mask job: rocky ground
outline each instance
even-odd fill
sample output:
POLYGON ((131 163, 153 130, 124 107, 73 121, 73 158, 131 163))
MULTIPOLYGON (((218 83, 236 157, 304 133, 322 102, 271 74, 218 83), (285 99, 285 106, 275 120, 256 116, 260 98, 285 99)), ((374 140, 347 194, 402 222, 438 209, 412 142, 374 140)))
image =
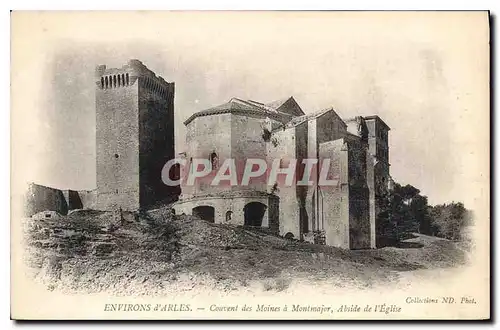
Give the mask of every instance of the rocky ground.
POLYGON ((417 234, 399 247, 386 247, 381 249, 352 251, 289 240, 260 231, 210 223, 188 216, 172 216, 168 207, 141 214, 125 213, 121 216, 110 212, 83 210, 73 212, 67 216, 56 216, 49 219, 25 219, 26 261, 36 279, 46 285, 49 290, 58 290, 66 292, 109 292, 119 295, 139 294, 152 295, 163 295, 202 287, 223 292, 242 290, 285 291, 294 282, 303 279, 314 282, 326 282, 335 287, 370 287, 375 285, 392 283, 405 273, 425 269, 456 267, 467 262, 467 249, 455 242, 417 234))

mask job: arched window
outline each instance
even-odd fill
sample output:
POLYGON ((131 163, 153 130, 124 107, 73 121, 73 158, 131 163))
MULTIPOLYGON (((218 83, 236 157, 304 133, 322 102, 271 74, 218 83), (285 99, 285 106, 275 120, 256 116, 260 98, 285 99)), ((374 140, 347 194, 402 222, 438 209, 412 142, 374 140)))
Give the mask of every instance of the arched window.
POLYGON ((126 73, 126 84, 129 85, 129 75, 130 74, 126 73))
POLYGON ((231 211, 227 211, 226 214, 225 218, 226 222, 230 222, 231 221, 233 212, 231 211))
POLYGON ((117 81, 118 83, 119 88, 121 85, 121 75, 118 75, 117 81))
POLYGON ((105 80, 105 87, 108 88, 108 78, 106 75, 105 80))
POLYGON ((105 78, 101 77, 101 87, 103 90, 104 86, 104 79, 105 78))
POLYGON ((210 160, 212 168, 212 170, 217 169, 218 167, 219 160, 217 155, 214 151, 210 156, 210 160))

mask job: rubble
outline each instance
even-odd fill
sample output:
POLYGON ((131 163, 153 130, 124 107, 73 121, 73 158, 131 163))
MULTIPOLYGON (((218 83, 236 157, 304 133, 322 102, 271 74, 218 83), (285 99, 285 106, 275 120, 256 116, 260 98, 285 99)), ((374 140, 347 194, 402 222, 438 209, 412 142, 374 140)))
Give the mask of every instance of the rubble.
POLYGON ((455 247, 453 242, 419 237, 412 239, 423 242, 423 248, 404 249, 390 248, 352 251, 284 238, 256 228, 215 224, 187 215, 172 215, 169 208, 139 213, 125 213, 117 217, 116 213, 95 211, 72 212, 67 216, 44 218, 26 218, 24 225, 27 243, 27 261, 37 280, 47 284, 48 289, 69 292, 99 292, 104 291, 119 295, 132 294, 168 294, 201 286, 226 292, 242 289, 271 290, 283 291, 296 280, 305 279, 309 281, 333 281, 342 287, 349 283, 356 285, 372 285, 394 281, 399 272, 441 266, 452 266, 462 261, 463 251, 455 247), (111 231, 106 229, 111 225, 116 227, 111 231))

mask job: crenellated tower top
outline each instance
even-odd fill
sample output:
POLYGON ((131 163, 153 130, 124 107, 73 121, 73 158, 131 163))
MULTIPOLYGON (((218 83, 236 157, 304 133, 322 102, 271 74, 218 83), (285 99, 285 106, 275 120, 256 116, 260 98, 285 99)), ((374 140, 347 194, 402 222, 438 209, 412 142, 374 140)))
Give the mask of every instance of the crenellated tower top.
POLYGON ((120 68, 109 68, 105 65, 97 65, 95 72, 95 81, 97 88, 102 90, 133 86, 138 79, 142 80, 143 86, 166 97, 169 92, 173 92, 174 88, 174 82, 170 83, 165 80, 161 76, 157 76, 154 72, 149 69, 140 61, 136 59, 132 59, 120 68))

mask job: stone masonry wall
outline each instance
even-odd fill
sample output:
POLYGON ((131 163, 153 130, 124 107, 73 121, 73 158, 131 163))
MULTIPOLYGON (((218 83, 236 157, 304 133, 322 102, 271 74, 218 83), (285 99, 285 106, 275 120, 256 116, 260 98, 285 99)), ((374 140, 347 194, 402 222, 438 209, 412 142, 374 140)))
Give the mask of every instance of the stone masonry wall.
MULTIPOLYGON (((219 159, 219 167, 223 163, 225 159, 231 158, 232 151, 231 144, 231 114, 219 114, 221 115, 199 117, 195 119, 187 125, 186 144, 188 148, 186 153, 187 165, 183 174, 185 179, 192 167, 190 161, 196 158, 203 158, 209 160, 212 153, 215 152, 219 159)), ((204 181, 196 180, 194 186, 182 185, 182 193, 184 197, 194 196, 198 194, 215 194, 226 191, 230 188, 226 186, 210 186, 213 175, 204 181)))
POLYGON ((107 68, 103 65, 96 67, 96 126, 97 162, 97 209, 112 209, 120 207, 124 210, 135 210, 174 199, 180 192, 180 187, 167 187, 161 180, 162 169, 166 161, 175 157, 174 144, 174 120, 173 115, 174 85, 157 76, 138 60, 131 60, 121 68, 107 68))
MULTIPOLYGON (((231 123, 231 155, 236 162, 236 166, 238 169, 238 180, 241 180, 246 160, 252 158, 266 160, 267 145, 265 140, 263 137, 264 129, 268 124, 266 118, 254 116, 245 116, 232 114, 231 123)), ((230 188, 232 191, 239 190, 254 190, 262 192, 266 192, 268 188, 265 176, 251 180, 248 186, 239 186, 230 188)))
POLYGON ((339 139, 334 141, 326 142, 320 145, 319 155, 321 159, 331 158, 331 164, 330 168, 331 174, 338 175, 339 181, 338 186, 333 186, 323 187, 317 201, 324 206, 318 215, 323 224, 325 233, 325 243, 328 245, 349 249, 350 245, 349 231, 350 227, 349 222, 349 197, 349 171, 348 156, 349 152, 348 145, 344 139, 339 139))
MULTIPOLYGON (((318 224, 317 209, 316 201, 319 192, 316 183, 312 186, 308 186, 306 199, 305 204, 306 211, 308 215, 308 227, 309 231, 315 231, 322 230, 318 224)), ((317 159, 319 155, 319 146, 317 140, 317 119, 314 119, 307 121, 307 131, 308 135, 307 142, 307 157, 311 159, 317 159)), ((318 174, 316 167, 311 171, 311 179, 314 180, 317 178, 318 174)))
MULTIPOLYGON (((389 129, 378 117, 372 118, 364 118, 368 129, 368 146, 369 144, 368 152, 374 165, 373 172, 373 178, 370 179, 370 183, 372 192, 370 192, 374 204, 372 212, 374 213, 374 222, 373 226, 376 228, 375 222, 378 222, 379 206, 377 201, 382 198, 385 194, 390 176, 388 133, 389 129)), ((372 229, 372 236, 377 237, 377 233, 374 233, 375 229, 372 229)))
POLYGON ((366 159, 367 151, 367 147, 365 143, 359 139, 355 138, 348 141, 349 149, 349 157, 348 161, 349 171, 349 201, 350 249, 362 249, 371 247, 371 237, 370 214, 369 210, 370 206, 369 189, 367 182, 367 164, 366 159))
POLYGON ((96 130, 97 164, 97 203, 96 208, 106 210, 121 207, 125 210, 135 210, 140 207, 139 166, 139 114, 138 110, 139 94, 139 87, 136 79, 132 79, 132 72, 130 72, 128 82, 121 86, 97 87, 96 92, 96 130))
MULTIPOLYGON (((155 79, 147 77, 141 77, 139 80, 139 133, 140 145, 139 149, 140 183, 140 191, 141 205, 145 206, 163 201, 166 202, 174 200, 180 193, 180 186, 172 187, 164 184, 161 177, 163 167, 168 160, 175 158, 174 141, 174 83, 164 83, 155 79)), ((171 171, 169 176, 173 179, 173 171, 171 171)))
POLYGON ((308 157, 307 145, 308 147, 308 123, 304 122, 295 127, 295 145, 297 164, 296 176, 295 181, 297 206, 299 210, 299 222, 300 236, 302 239, 304 234, 310 232, 309 223, 309 216, 306 205, 307 200, 308 186, 298 185, 296 184, 303 178, 305 166, 301 163, 308 157))
POLYGON ((64 195, 62 190, 52 188, 41 185, 35 184, 30 184, 26 192, 24 203, 24 212, 27 217, 31 216, 39 212, 48 210, 51 211, 55 211, 65 216, 68 212, 68 206, 64 195))
POLYGON ((236 194, 233 196, 202 196, 180 201, 173 204, 176 214, 185 214, 192 215, 194 207, 205 206, 213 207, 214 211, 214 223, 236 225, 240 226, 244 225, 244 209, 247 204, 256 202, 264 204, 267 207, 262 220, 262 227, 268 228, 273 232, 278 233, 279 227, 279 199, 275 196, 254 193, 249 195, 241 194, 236 194), (230 214, 228 217, 228 211, 230 214))
POLYGON ((333 110, 328 112, 317 118, 317 136, 318 144, 339 139, 344 137, 346 133, 346 128, 345 124, 337 114, 333 110))
MULTIPOLYGON (((285 185, 285 175, 278 175, 277 185, 275 189, 269 186, 273 193, 279 197, 280 204, 279 211, 279 231, 281 235, 285 235, 290 232, 295 238, 299 239, 301 234, 300 225, 300 205, 297 199, 297 192, 295 184, 288 186, 285 185)), ((268 145, 268 163, 271 164, 276 159, 280 159, 282 168, 289 168, 289 160, 296 158, 297 153, 296 136, 296 131, 294 126, 285 130, 278 130, 274 132, 268 145)))
POLYGON ((375 160, 368 150, 366 152, 366 172, 367 184, 369 192, 369 208, 370 230, 370 248, 376 248, 376 207, 375 176, 375 168, 374 166, 375 160))

